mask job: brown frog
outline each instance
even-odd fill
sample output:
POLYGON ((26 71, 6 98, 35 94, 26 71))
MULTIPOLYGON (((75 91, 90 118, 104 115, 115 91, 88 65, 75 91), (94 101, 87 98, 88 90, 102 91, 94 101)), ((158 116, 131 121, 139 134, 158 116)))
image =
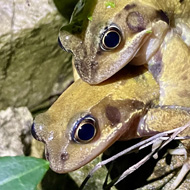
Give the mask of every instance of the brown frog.
MULTIPOLYGON (((136 65, 140 65, 145 64, 152 67, 152 59, 159 56, 159 49, 164 46, 163 41, 167 39, 169 35, 172 31, 171 37, 177 35, 183 43, 189 46, 190 44, 190 1, 188 0, 181 1, 177 0, 160 1, 154 0, 128 0, 114 1, 114 7, 106 6, 105 1, 101 0, 98 0, 92 15, 92 21, 89 21, 87 29, 82 33, 80 35, 72 34, 64 30, 64 27, 60 30, 59 39, 65 50, 72 52, 74 56, 74 64, 81 78, 85 81, 91 84, 96 84, 105 80, 117 72, 127 64, 129 63, 136 65)), ((170 54, 174 56, 175 48, 173 46, 173 50, 170 54)))
MULTIPOLYGON (((77 169, 89 162, 118 140, 127 140, 135 138, 152 136, 160 132, 176 128, 185 124, 190 120, 190 109, 185 107, 172 105, 173 106, 160 106, 159 101, 160 97, 159 86, 151 74, 147 69, 142 66, 137 68, 128 66, 119 72, 113 77, 99 85, 92 86, 79 79, 66 90, 52 106, 48 111, 36 117, 32 129, 32 133, 35 138, 45 144, 45 154, 50 163, 50 167, 56 172, 61 173, 69 172, 77 169)), ((188 130, 184 135, 188 134, 188 130)))
MULTIPOLYGON (((36 118, 33 127, 33 135, 39 140, 46 144, 46 156, 49 161, 53 170, 59 173, 64 173, 77 169, 90 161, 103 151, 118 139, 123 140, 147 136, 151 136, 157 133, 179 127, 189 121, 189 103, 189 70, 190 62, 188 28, 188 19, 189 1, 180 2, 178 1, 169 1, 164 6, 163 1, 159 1, 159 5, 156 1, 139 1, 134 4, 131 0, 125 7, 123 1, 119 1, 116 5, 120 5, 115 10, 112 15, 105 12, 105 20, 113 19, 106 22, 110 26, 109 30, 105 30, 96 40, 89 41, 93 37, 91 32, 100 29, 98 22, 95 17, 88 27, 84 37, 70 35, 64 32, 60 31, 60 38, 68 51, 69 43, 73 46, 72 52, 75 56, 75 64, 81 78, 90 83, 98 83, 105 80, 118 71, 130 61, 134 65, 146 65, 152 75, 141 67, 126 67, 116 75, 100 85, 91 86, 79 79, 70 87, 46 113, 36 118), (134 28, 140 28, 138 24, 145 18, 145 27, 139 31, 135 32, 128 31, 124 42, 123 40, 124 33, 120 32, 117 25, 112 25, 113 21, 117 20, 119 13, 123 13, 119 16, 125 15, 125 21, 132 14, 132 21, 128 19, 127 29, 134 28), (108 36, 112 32, 117 35, 120 43, 113 48, 108 50, 105 43, 107 39, 104 35, 108 36), (81 131, 87 127, 88 129, 87 136, 81 131), (93 60, 97 61, 98 64, 93 65, 93 60), (96 22, 96 27, 89 28, 96 22), (174 14, 176 19, 171 20, 174 14), (83 40, 87 40, 84 44, 83 40)), ((188 158, 180 174, 183 177, 190 168, 188 158)), ((185 141, 185 146, 189 151, 189 141, 185 141)), ((118 27, 125 26, 122 22, 118 27)), ((103 1, 97 3, 97 6, 100 5, 103 1)), ((189 134, 188 129, 185 134, 189 134)), ((175 186, 179 183, 179 179, 175 186)))

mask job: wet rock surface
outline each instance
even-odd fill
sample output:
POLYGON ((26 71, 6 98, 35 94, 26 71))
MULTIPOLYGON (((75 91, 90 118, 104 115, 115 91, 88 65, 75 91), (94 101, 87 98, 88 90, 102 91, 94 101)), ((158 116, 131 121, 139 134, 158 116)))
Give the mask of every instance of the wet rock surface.
POLYGON ((0 137, 1 141, 0 146, 0 156, 11 156, 24 155, 29 155, 30 153, 31 138, 32 139, 30 132, 30 128, 32 124, 33 120, 32 116, 27 107, 14 108, 10 107, 5 110, 0 111, 0 137))
POLYGON ((27 106, 30 110, 34 109, 42 103, 47 102, 49 106, 52 102, 48 100, 56 94, 60 94, 68 84, 72 81, 71 56, 70 54, 64 52, 58 45, 57 38, 60 26, 66 22, 58 12, 52 1, 36 0, 38 1, 30 0, 27 1, 23 0, 21 1, 18 0, 14 1, 0 1, 0 15, 1 19, 0 26, 1 30, 0 31, 0 110, 5 109, 10 106, 20 107, 21 106, 27 106))

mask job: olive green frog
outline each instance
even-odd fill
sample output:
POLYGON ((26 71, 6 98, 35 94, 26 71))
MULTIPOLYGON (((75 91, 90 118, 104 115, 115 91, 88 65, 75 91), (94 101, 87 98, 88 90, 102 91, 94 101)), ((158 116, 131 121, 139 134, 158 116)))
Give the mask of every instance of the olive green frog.
POLYGON ((141 115, 145 113, 149 106, 158 100, 159 94, 159 87, 150 73, 145 69, 140 68, 136 70, 131 68, 129 74, 126 74, 126 69, 122 70, 113 78, 112 78, 100 85, 92 86, 79 79, 70 86, 58 99, 47 112, 41 114, 36 117, 32 129, 33 135, 36 139, 45 143, 46 157, 50 162, 50 167, 56 172, 63 173, 75 170, 89 162, 102 152, 117 140, 121 138, 129 139, 140 136, 144 132, 149 136, 150 131, 145 132, 147 130, 138 130, 138 122, 135 127, 132 124, 136 117, 139 121, 141 115), (86 138, 84 133, 82 138, 79 134, 80 130, 83 126, 89 128, 86 133, 87 137, 86 138))
POLYGON ((98 0, 92 15, 92 20, 88 22, 87 30, 80 35, 72 34, 64 30, 64 27, 60 29, 59 40, 65 50, 71 52, 74 56, 74 63, 80 77, 89 84, 96 84, 100 83, 116 73, 128 63, 136 65, 151 65, 153 57, 158 53, 159 49, 163 44, 164 39, 168 36, 168 32, 179 36, 179 37, 186 45, 190 46, 190 1, 186 0, 182 1, 178 0, 170 0, 166 1, 162 0, 117 0, 113 1, 115 7, 106 6, 106 1, 102 0, 98 0))
MULTIPOLYGON (((74 55, 74 64, 81 78, 80 78, 66 90, 47 112, 36 117, 32 130, 33 135, 36 139, 45 143, 46 157, 50 162, 51 169, 59 173, 63 173, 75 170, 89 162, 110 146, 117 140, 126 140, 134 138, 150 136, 160 132, 176 128, 185 124, 190 120, 190 98, 189 93, 190 89, 189 76, 190 63, 189 36, 189 24, 188 20, 189 14, 189 1, 155 1, 151 0, 141 1, 125 1, 115 1, 115 8, 102 8, 105 6, 104 1, 98 1, 93 14, 92 19, 88 26, 84 36, 75 36, 61 30, 59 37, 62 44, 67 51, 70 50, 74 55), (110 35, 119 40, 110 44, 108 38, 110 35), (92 84, 103 82, 98 85, 90 85, 85 82, 92 84), (124 66, 129 63, 137 66, 124 66)), ((187 150, 189 150, 189 140, 184 142, 187 150)), ((187 160, 185 167, 190 168, 189 160, 187 160)), ((189 129, 184 133, 189 135, 189 129)))
POLYGON ((188 108, 177 106, 160 106, 159 101, 160 95, 159 90, 159 86, 150 73, 142 67, 135 68, 128 66, 107 81, 100 85, 92 86, 79 79, 68 88, 58 99, 47 112, 41 114, 36 117, 32 130, 33 136, 38 140, 45 143, 46 157, 50 162, 50 166, 55 172, 62 173, 70 172, 79 168, 93 159, 118 140, 125 140, 153 135, 159 132, 179 127, 190 121, 190 113, 188 108), (127 69, 130 73, 126 74, 127 69))

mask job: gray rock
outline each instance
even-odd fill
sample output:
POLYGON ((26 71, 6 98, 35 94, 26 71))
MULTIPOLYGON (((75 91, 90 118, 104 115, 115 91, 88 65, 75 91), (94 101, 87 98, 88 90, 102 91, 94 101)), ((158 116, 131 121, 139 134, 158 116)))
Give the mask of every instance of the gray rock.
POLYGON ((29 148, 31 143, 31 139, 30 128, 32 124, 33 120, 32 116, 27 107, 13 108, 10 107, 3 111, 0 111, 0 156, 15 156, 20 155, 29 154, 29 148))
POLYGON ((18 107, 22 106, 26 106, 33 110, 41 103, 47 102, 48 105, 52 103, 48 101, 50 96, 61 93, 72 80, 71 55, 63 51, 58 45, 57 38, 60 26, 66 22, 59 14, 55 6, 52 1, 32 0, 27 1, 23 0, 7 1, 0 1, 0 16, 1 20, 0 25, 1 30, 0 31, 0 110, 5 109, 10 106, 18 107))
MULTIPOLYGON (((101 161, 101 156, 103 155, 100 155, 89 163, 81 168, 75 171, 69 173, 69 174, 79 187, 81 185, 84 180, 87 176, 88 174, 95 166, 97 164, 101 161)), ((100 168, 102 169, 97 170, 94 174, 89 180, 83 189, 84 190, 97 190, 102 189, 104 182, 105 182, 108 171, 107 170, 105 167, 100 168)), ((108 177, 108 184, 111 180, 110 177, 109 179, 108 177)), ((114 187, 112 187, 112 190, 116 190, 116 188, 114 187)))

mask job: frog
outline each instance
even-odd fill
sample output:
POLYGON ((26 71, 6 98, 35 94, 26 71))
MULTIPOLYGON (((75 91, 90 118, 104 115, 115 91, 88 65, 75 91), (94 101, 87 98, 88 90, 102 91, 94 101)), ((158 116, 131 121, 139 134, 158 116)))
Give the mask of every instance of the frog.
POLYGON ((65 173, 73 171, 83 166, 95 158, 116 141, 121 140, 125 141, 131 139, 151 136, 161 132, 181 126, 187 123, 190 119, 190 109, 180 106, 159 106, 160 91, 160 87, 150 72, 143 65, 136 68, 128 65, 106 81, 98 85, 89 85, 80 78, 73 83, 58 99, 47 112, 39 115, 35 118, 32 128, 32 133, 35 139, 39 140, 45 144, 45 155, 47 160, 49 160, 51 169, 58 173, 65 173))
MULTIPOLYGON (((189 74, 190 58, 190 49, 188 43, 184 43, 184 42, 180 35, 172 29, 168 31, 162 44, 159 48, 158 52, 150 59, 148 66, 149 71, 152 73, 155 79, 158 83, 160 87, 160 92, 159 105, 161 106, 165 105, 169 107, 181 106, 187 107, 184 109, 190 109, 189 92, 190 87, 189 82, 189 77, 188 72, 189 74)), ((190 144, 189 140, 182 142, 185 146, 186 153, 186 160, 178 176, 173 184, 173 190, 179 185, 179 181, 187 174, 190 169, 190 144)), ((157 119, 163 122, 160 118, 156 116, 156 112, 153 112, 150 117, 154 117, 154 121, 151 122, 157 123, 157 119)), ((185 132, 186 136, 190 134, 190 128, 189 126, 185 132)), ((175 152, 180 153, 180 150, 175 152)), ((160 124, 160 126, 164 123, 160 124)))
MULTIPOLYGON (((50 167, 55 171, 59 173, 64 173, 76 170, 90 161, 107 148, 117 140, 127 140, 140 137, 150 136, 160 132, 181 126, 189 121, 188 80, 188 64, 183 63, 189 63, 189 49, 188 26, 186 22, 182 23, 185 19, 187 14, 188 6, 181 12, 175 7, 184 7, 189 1, 182 2, 172 1, 168 9, 155 2, 153 7, 153 1, 146 1, 147 11, 152 7, 157 12, 144 12, 149 16, 151 15, 155 23, 149 23, 151 27, 147 27, 143 33, 148 38, 139 46, 140 41, 135 41, 136 35, 128 45, 133 48, 136 43, 138 49, 129 48, 128 51, 135 53, 122 66, 117 68, 118 62, 113 59, 109 58, 114 65, 102 68, 102 73, 99 75, 95 71, 94 77, 98 77, 99 82, 89 82, 89 77, 93 76, 89 73, 87 77, 79 72, 86 72, 86 67, 83 71, 76 63, 79 58, 85 65, 85 60, 83 56, 78 54, 81 50, 75 43, 77 39, 82 49, 84 44, 82 40, 75 36, 66 36, 61 32, 59 37, 62 44, 64 37, 68 43, 63 45, 68 52, 67 45, 73 43, 76 51, 71 50, 75 57, 75 66, 78 71, 80 77, 58 100, 46 113, 36 117, 32 130, 33 136, 46 144, 46 157, 50 162, 50 167), (92 126, 91 136, 84 140, 79 139, 79 132, 77 127, 81 128, 83 126, 92 126), (148 71, 145 69, 143 73, 131 76, 134 67, 129 66, 121 70, 129 61, 131 65, 138 65, 135 69, 136 72, 143 67, 139 65, 146 65, 148 71), (178 28, 171 28, 171 18, 174 13, 180 17, 174 20, 179 20, 178 28), (96 123, 101 123, 101 127, 98 125, 101 130, 97 132, 96 123), (174 56, 178 57, 182 55, 184 59, 175 60, 174 56), (96 84, 101 82, 101 84, 92 86, 85 83, 96 84), (78 103, 81 107, 73 106, 74 102, 78 103), (147 60, 147 49, 151 49, 147 60), (139 89, 143 89, 143 93, 139 96, 139 89), (114 73, 109 75, 111 69, 113 68, 114 73), (178 73, 178 75, 172 75, 172 72, 178 73), (134 118, 140 122, 134 123, 134 118), (132 85, 122 85, 123 83, 127 84, 132 83, 132 85), (181 14, 185 17, 181 21, 181 14), (146 90, 143 86, 147 83, 146 90), (148 74, 149 80, 145 80, 148 74), (109 77, 116 73, 113 78, 109 77), (152 48, 152 44, 157 45, 152 48), (175 50, 171 54, 171 49, 175 50), (150 83, 155 87, 150 87, 150 83), (127 83, 122 81, 126 79, 127 83), (71 155, 75 155, 74 159, 71 155), (90 100, 93 96, 93 101, 90 100), (103 78, 100 80, 99 76, 103 78), (85 92, 89 93, 87 96, 85 92), (62 136, 64 134, 64 141, 62 136), (154 37, 149 39, 153 35, 154 37)), ((139 7, 143 4, 141 0, 134 4, 126 4, 125 9, 131 9, 139 7)), ((113 55, 114 50, 110 50, 101 57, 102 63, 107 63, 105 54, 113 55)), ((189 169, 189 160, 183 165, 189 169)), ((185 144, 187 150, 189 150, 189 140, 185 144)), ((122 50, 118 48, 118 52, 122 54, 122 50)), ((96 47, 93 43, 92 47, 96 47)), ((188 130, 185 134, 189 134, 188 130)))
POLYGON ((135 70, 126 75, 124 69, 113 78, 111 78, 103 84, 95 86, 90 85, 86 83, 80 78, 71 85, 58 99, 50 108, 47 112, 41 114, 36 117, 32 129, 33 136, 38 140, 46 144, 46 157, 50 162, 50 166, 55 172, 64 173, 77 169, 94 158, 120 137, 123 132, 121 121, 121 117, 128 117, 133 118, 133 112, 140 113, 143 108, 151 99, 157 99, 159 91, 159 87, 151 75, 147 71, 143 75, 144 70, 140 71, 135 70), (80 126, 92 126, 92 134, 91 138, 84 140, 80 139, 77 135, 78 129, 75 127, 80 126), (127 112, 125 104, 129 104, 129 115, 127 112), (124 114, 118 108, 125 109, 124 114), (96 156, 92 154, 92 151, 96 152, 96 156), (112 114, 117 114, 115 119, 112 114), (78 155, 80 151, 83 155, 78 155), (103 114, 105 118, 100 117, 103 114), (139 72, 143 74, 139 76, 139 72), (121 100, 125 98, 125 102, 121 100))
MULTIPOLYGON (((178 35, 173 36, 173 33, 168 33, 159 50, 159 54, 158 58, 153 57, 152 64, 148 67, 142 65, 136 68, 132 65, 128 65, 113 76, 99 85, 90 85, 77 76, 73 85, 67 90, 63 94, 53 106, 45 113, 36 117, 32 130, 35 138, 45 143, 46 147, 46 157, 50 162, 50 166, 55 172, 64 173, 75 170, 86 164, 93 159, 118 140, 127 140, 135 138, 151 136, 161 132, 173 129, 186 124, 190 119, 190 104, 188 91, 189 87, 189 79, 188 72, 190 61, 190 57, 189 48, 178 35), (74 133, 79 130, 75 126, 81 127, 87 123, 87 126, 92 125, 97 127, 95 123, 98 123, 99 132, 95 127, 89 139, 82 140, 74 133), (175 54, 170 53, 176 45, 175 54), (164 64, 160 67, 161 58, 164 64), (178 73, 178 75, 173 75, 170 73, 178 73)), ((187 158, 177 179, 174 184, 175 188, 180 182, 179 177, 183 178, 189 170, 189 157, 190 143, 188 139, 182 142, 187 150, 187 158)), ((181 136, 188 136, 190 132, 188 128, 181 136)), ((180 154, 180 150, 176 152, 180 154)))
POLYGON ((158 56, 161 46, 164 47, 164 39, 166 38, 172 33, 171 37, 177 35, 189 48, 190 44, 190 0, 184 0, 183 1, 177 0, 162 1, 150 0, 128 0, 114 1, 114 7, 106 6, 106 1, 98 0, 94 9, 92 16, 92 20, 88 22, 88 25, 84 32, 79 35, 73 34, 67 31, 62 27, 59 33, 59 42, 65 50, 72 53, 74 57, 74 65, 80 77, 89 84, 98 84, 112 76, 126 65, 131 64, 138 66, 143 64, 150 68, 154 59, 158 56))

